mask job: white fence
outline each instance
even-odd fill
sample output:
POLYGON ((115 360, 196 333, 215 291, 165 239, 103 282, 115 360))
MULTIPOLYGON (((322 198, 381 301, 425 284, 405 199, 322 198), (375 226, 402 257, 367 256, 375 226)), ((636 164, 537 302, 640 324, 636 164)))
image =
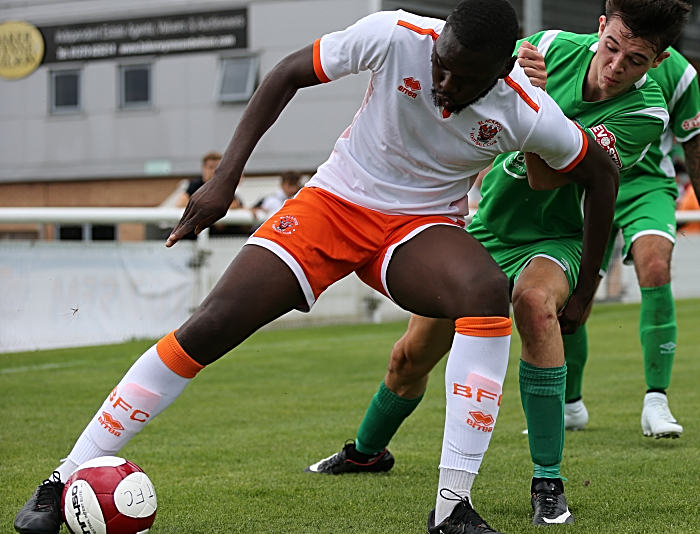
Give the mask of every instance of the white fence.
MULTIPOLYGON (((167 250, 162 242, 147 241, 138 243, 15 241, 0 241, 0 353, 120 342, 135 338, 157 338, 178 327, 210 290, 246 241, 244 237, 209 239, 206 231, 196 241, 184 241, 167 250)), ((354 274, 328 288, 309 314, 292 312, 274 322, 270 327, 293 327, 318 324, 397 320, 409 316, 389 300, 361 283, 354 274)), ((182 209, 166 208, 0 208, 0 223, 57 223, 176 222, 182 214, 182 209)), ((673 287, 676 298, 700 297, 700 283, 697 279, 697 266, 700 262, 700 235, 679 235, 673 262, 673 287)), ((602 285, 598 297, 632 302, 640 299, 633 267, 622 267, 619 278, 621 287, 611 292, 607 283, 602 285)), ((249 210, 235 210, 228 213, 223 222, 248 225, 262 222, 249 210)), ((678 212, 679 221, 700 220, 700 212, 678 212)))

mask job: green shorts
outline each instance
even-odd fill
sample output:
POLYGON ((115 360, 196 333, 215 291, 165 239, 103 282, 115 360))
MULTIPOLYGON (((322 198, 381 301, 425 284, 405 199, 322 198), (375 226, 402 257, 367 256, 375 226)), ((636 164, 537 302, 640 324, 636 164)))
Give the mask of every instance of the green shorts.
POLYGON ((658 235, 666 238, 675 243, 676 226, 675 209, 675 199, 672 193, 667 189, 661 189, 649 191, 640 194, 631 188, 621 187, 616 204, 615 216, 611 235, 603 261, 601 269, 601 276, 605 274, 613 253, 617 233, 621 230, 624 241, 622 256, 625 264, 633 264, 633 259, 629 251, 633 242, 639 237, 646 235, 658 235))
POLYGON ((536 257, 544 257, 550 259, 561 267, 568 281, 569 287, 569 297, 575 288, 580 268, 582 249, 582 241, 580 237, 574 237, 555 239, 549 239, 523 244, 504 244, 482 227, 476 228, 470 228, 470 232, 485 247, 507 276, 509 280, 511 293, 521 271, 536 257))

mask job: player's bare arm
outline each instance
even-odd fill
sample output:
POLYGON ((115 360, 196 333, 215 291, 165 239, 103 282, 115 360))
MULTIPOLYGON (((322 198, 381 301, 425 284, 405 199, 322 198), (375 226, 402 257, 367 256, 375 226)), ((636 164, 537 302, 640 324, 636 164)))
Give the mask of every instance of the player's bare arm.
POLYGON ((166 246, 170 247, 193 229, 198 234, 225 215, 234 198, 235 191, 246 163, 261 137, 275 122, 283 110, 299 89, 320 84, 313 67, 313 46, 309 45, 285 58, 276 65, 265 78, 249 103, 213 177, 190 198, 182 218, 167 240, 166 246))
POLYGON ((686 165, 689 177, 697 198, 700 200, 700 135, 697 135, 683 144, 686 165))
POLYGON ((537 154, 526 153, 529 185, 535 189, 551 189, 556 183, 558 187, 573 182, 585 187, 583 245, 581 264, 577 285, 559 319, 563 335, 574 333, 581 321, 587 307, 594 295, 597 285, 599 272, 610 233, 619 183, 619 171, 602 148, 592 140, 589 140, 587 154, 571 172, 561 173, 550 168, 537 154))

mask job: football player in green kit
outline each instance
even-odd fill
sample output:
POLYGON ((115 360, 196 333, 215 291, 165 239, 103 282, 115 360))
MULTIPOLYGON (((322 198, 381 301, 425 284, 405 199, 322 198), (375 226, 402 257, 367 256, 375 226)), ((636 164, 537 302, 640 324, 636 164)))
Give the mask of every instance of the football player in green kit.
MULTIPOLYGON (((482 202, 468 230, 484 245, 511 280, 514 317, 523 343, 520 367, 521 398, 528 425, 530 449, 534 467, 531 489, 534 525, 574 522, 566 502, 560 470, 564 440, 564 401, 567 375, 562 334, 574 334, 597 287, 598 271, 609 236, 588 232, 589 240, 582 242, 583 225, 595 225, 595 206, 582 205, 583 190, 577 184, 552 183, 552 191, 533 191, 527 184, 527 165, 534 172, 540 172, 538 159, 520 152, 498 156, 482 184, 482 202)), ((548 92, 568 117, 574 120, 606 150, 623 176, 642 159, 652 143, 660 137, 670 119, 661 89, 645 73, 661 64, 669 55, 666 49, 680 36, 690 8, 679 0, 607 0, 605 17, 600 17, 599 37, 555 31, 542 32, 526 39, 545 57, 548 92)), ((390 470, 395 461, 386 447, 402 422, 418 405, 427 386, 428 373, 449 349, 454 329, 449 321, 412 316, 407 333, 395 344, 385 379, 372 400, 354 443, 349 443, 340 452, 307 468, 311 472, 332 474, 390 470)), ((441 524, 453 508, 452 492, 468 500, 477 469, 458 471, 441 468, 439 487, 451 491, 439 492, 433 532, 462 532, 457 525, 441 524)), ((463 385, 446 383, 446 395, 465 395, 463 385)), ((496 421, 476 421, 479 432, 487 424, 491 432, 496 421)))
MULTIPOLYGON (((669 155, 674 139, 683 144, 687 165, 695 193, 700 198, 700 93, 696 71, 679 52, 669 47, 670 56, 648 74, 663 90, 670 116, 669 127, 660 138, 652 144, 644 158, 621 179, 613 232, 603 263, 603 270, 608 265, 618 231, 622 232, 624 240, 623 256, 626 263, 634 263, 642 296, 639 330, 647 389, 642 410, 642 429, 645 436, 680 438, 683 429, 670 412, 666 395, 670 382, 677 338, 675 308, 671 287, 670 263, 675 239, 675 200, 678 194, 673 164, 669 155)), ((564 336, 567 371, 565 426, 571 430, 583 430, 588 420, 588 413, 581 396, 583 373, 588 354, 587 331, 584 322, 574 334, 564 336)))

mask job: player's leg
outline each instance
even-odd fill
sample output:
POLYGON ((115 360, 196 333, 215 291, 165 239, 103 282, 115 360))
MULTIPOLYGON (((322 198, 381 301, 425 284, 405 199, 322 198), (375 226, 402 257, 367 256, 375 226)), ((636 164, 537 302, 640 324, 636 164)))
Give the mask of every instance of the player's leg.
POLYGON ((484 248, 472 236, 457 228, 448 226, 433 226, 420 233, 396 249, 389 264, 386 275, 387 286, 392 298, 404 308, 424 316, 443 317, 454 320, 456 329, 445 374, 447 410, 440 467, 439 489, 435 512, 429 517, 429 524, 435 532, 454 521, 468 522, 477 533, 489 528, 472 508, 469 501, 472 485, 486 451, 497 416, 508 359, 511 324, 509 317, 508 288, 507 278, 484 248))
POLYGON ((195 313, 174 335, 170 334, 146 351, 134 364, 104 402, 79 438, 65 462, 57 468, 58 476, 41 485, 16 517, 15 528, 20 532, 58 532, 61 520, 58 498, 62 484, 79 465, 93 458, 115 454, 150 421, 174 402, 194 376, 206 365, 221 357, 260 327, 305 302, 304 296, 294 273, 281 259, 266 249, 254 246, 245 246, 216 286, 195 313))
POLYGON ((639 329, 644 361, 644 367, 647 389, 642 416, 642 427, 645 435, 659 437, 679 437, 682 432, 682 427, 671 414, 666 396, 666 391, 670 384, 677 339, 677 329, 675 313, 675 305, 671 289, 670 266, 673 248, 673 244, 668 238, 658 235, 642 235, 632 243, 631 251, 642 295, 639 329))
MULTIPOLYGON (((565 410, 564 415, 565 429, 574 431, 583 430, 588 422, 589 416, 587 409, 583 402, 582 395, 582 388, 584 371, 588 358, 588 337, 586 324, 593 306, 593 299, 586 309, 582 318, 580 326, 574 334, 562 336, 565 358, 567 369, 565 399, 565 410)), ((614 222, 613 227, 604 256, 595 289, 597 291, 603 277, 606 273, 615 249, 616 240, 619 230, 614 222)))
POLYGON ((394 459, 387 446, 402 423, 415 409, 422 399, 427 385, 429 373, 450 348, 454 334, 454 322, 448 319, 435 319, 414 315, 410 318, 407 331, 393 347, 386 376, 373 397, 359 428, 355 442, 348 442, 341 451, 306 468, 306 472, 329 474, 338 474, 364 472, 382 472, 390 470, 394 464, 394 459))
POLYGON ((522 355, 520 365, 520 385, 521 399, 527 422, 530 450, 534 468, 531 490, 534 513, 533 524, 574 522, 564 498, 560 471, 564 442, 564 399, 566 380, 566 367, 562 340, 557 315, 569 296, 570 283, 562 267, 549 258, 535 257, 523 270, 515 283, 512 296, 514 317, 522 342, 522 355), (549 506, 553 501, 557 506, 549 506))

